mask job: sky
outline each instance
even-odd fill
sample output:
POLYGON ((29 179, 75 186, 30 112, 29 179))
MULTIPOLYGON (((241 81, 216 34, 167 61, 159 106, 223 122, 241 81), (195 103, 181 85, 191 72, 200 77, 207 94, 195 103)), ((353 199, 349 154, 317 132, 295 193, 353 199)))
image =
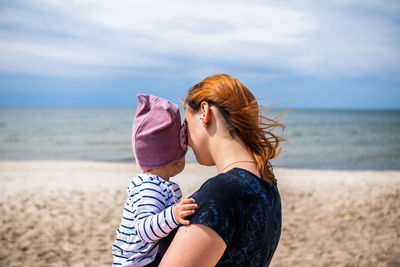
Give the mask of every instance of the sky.
POLYGON ((263 105, 277 105, 283 108, 338 109, 400 109, 400 0, 326 0, 270 1, 248 0, 195 1, 79 0, 0 0, 0 107, 134 107, 137 103, 136 94, 145 92, 179 102, 191 86, 212 74, 227 73, 238 79, 250 89, 263 105))

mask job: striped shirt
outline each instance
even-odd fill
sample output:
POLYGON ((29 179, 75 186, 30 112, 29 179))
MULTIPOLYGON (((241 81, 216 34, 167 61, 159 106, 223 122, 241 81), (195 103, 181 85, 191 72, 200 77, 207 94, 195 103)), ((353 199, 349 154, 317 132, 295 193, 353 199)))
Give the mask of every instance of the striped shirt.
POLYGON ((179 202, 182 195, 178 185, 172 182, 164 180, 156 175, 146 174, 142 174, 135 177, 127 187, 128 197, 123 210, 123 214, 120 226, 116 233, 116 238, 112 249, 114 261, 113 266, 143 266, 151 263, 154 259, 158 250, 158 240, 168 235, 168 234, 179 225, 173 215, 173 205, 179 202))

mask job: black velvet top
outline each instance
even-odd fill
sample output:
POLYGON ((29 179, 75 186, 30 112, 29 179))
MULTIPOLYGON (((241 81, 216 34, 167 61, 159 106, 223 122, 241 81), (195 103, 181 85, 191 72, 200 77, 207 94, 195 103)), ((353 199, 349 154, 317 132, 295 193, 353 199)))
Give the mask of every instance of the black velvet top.
POLYGON ((280 195, 276 183, 270 183, 243 169, 235 168, 226 173, 222 173, 206 181, 197 192, 192 195, 198 205, 195 214, 188 218, 191 224, 203 224, 213 229, 225 242, 227 247, 222 257, 216 266, 268 266, 277 247, 280 238, 282 217, 281 214, 281 204, 280 195))

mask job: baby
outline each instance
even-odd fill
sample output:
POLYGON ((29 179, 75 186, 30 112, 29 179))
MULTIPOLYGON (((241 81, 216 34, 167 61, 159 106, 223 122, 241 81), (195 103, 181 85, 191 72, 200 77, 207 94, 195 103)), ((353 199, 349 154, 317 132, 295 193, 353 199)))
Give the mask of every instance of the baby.
POLYGON ((167 235, 180 224, 187 226, 190 222, 184 218, 193 214, 197 206, 192 198, 180 201, 182 194, 177 184, 168 180, 182 171, 185 165, 185 156, 187 149, 187 138, 186 125, 182 126, 178 106, 164 99, 150 95, 138 95, 139 102, 133 124, 132 144, 138 166, 142 169, 143 173, 133 178, 127 189, 129 196, 124 206, 122 220, 119 228, 116 232, 116 238, 112 249, 114 261, 113 266, 157 266, 161 258, 157 253, 159 240, 167 235))

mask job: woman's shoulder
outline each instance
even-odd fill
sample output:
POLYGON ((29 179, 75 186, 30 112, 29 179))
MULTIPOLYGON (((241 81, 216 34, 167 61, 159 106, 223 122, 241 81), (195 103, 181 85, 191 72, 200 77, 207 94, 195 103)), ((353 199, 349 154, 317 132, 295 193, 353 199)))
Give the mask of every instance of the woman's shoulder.
POLYGON ((230 195, 236 191, 234 190, 238 187, 237 178, 227 173, 221 173, 212 177, 205 181, 197 191, 190 196, 191 197, 197 199, 197 198, 204 199, 208 199, 216 197, 220 198, 222 196, 226 196, 230 195))
POLYGON ((242 183, 241 182, 238 176, 233 173, 229 172, 225 173, 220 173, 210 178, 205 182, 202 185, 199 190, 205 190, 209 191, 215 189, 215 190, 219 190, 223 189, 223 193, 230 189, 234 188, 240 185, 242 183))
POLYGON ((276 187, 276 182, 271 183, 264 180, 252 173, 244 169, 238 168, 234 168, 225 173, 221 173, 207 180, 202 186, 224 186, 231 187, 242 186, 246 184, 251 184, 258 185, 262 187, 276 187))
POLYGON ((277 189, 276 183, 270 183, 262 179, 250 172, 239 168, 235 168, 225 173, 221 173, 207 180, 200 188, 195 194, 200 192, 208 195, 213 194, 222 194, 226 196, 233 194, 234 196, 241 195, 245 195, 250 194, 250 195, 262 193, 262 194, 269 193, 275 193, 277 189))

